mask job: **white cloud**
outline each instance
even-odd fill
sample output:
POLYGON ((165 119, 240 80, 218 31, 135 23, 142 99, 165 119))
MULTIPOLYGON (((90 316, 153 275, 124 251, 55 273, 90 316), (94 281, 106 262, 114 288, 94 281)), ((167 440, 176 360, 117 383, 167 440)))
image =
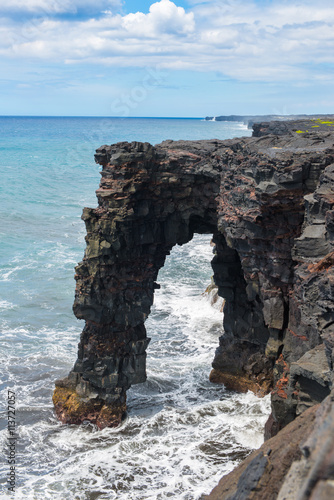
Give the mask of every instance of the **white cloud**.
POLYGON ((164 33, 177 34, 186 34, 194 31, 195 26, 193 13, 186 13, 182 7, 177 7, 171 0, 162 0, 151 5, 148 14, 144 14, 140 12, 128 14, 122 20, 122 25, 131 35, 142 36, 158 36, 164 33))
MULTIPOLYGON (((24 24, 6 24, 0 20, 0 54, 7 57, 20 58, 38 58, 56 62, 97 64, 124 67, 157 66, 178 70, 217 71, 227 76, 245 81, 288 81, 296 83, 312 78, 328 81, 328 71, 320 68, 321 64, 334 65, 334 7, 329 0, 318 0, 317 5, 308 0, 274 0, 260 6, 255 2, 247 0, 230 0, 195 3, 192 11, 188 12, 170 0, 161 0, 152 4, 148 13, 137 12, 123 16, 106 12, 101 18, 82 21, 64 21, 50 17, 24 24)), ((72 5, 83 4, 77 0, 71 0, 72 5)), ((67 0, 61 0, 64 7, 67 0)), ((32 0, 26 2, 32 5, 32 0)))

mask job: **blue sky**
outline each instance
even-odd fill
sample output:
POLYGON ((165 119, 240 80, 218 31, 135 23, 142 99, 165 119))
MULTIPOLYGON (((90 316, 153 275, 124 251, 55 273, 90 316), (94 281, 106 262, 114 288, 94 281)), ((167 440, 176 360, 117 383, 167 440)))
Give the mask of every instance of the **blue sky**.
POLYGON ((176 0, 144 1, 123 0, 0 0, 0 115, 144 116, 184 116, 195 117, 224 114, 265 114, 334 113, 334 5, 332 0, 176 0))

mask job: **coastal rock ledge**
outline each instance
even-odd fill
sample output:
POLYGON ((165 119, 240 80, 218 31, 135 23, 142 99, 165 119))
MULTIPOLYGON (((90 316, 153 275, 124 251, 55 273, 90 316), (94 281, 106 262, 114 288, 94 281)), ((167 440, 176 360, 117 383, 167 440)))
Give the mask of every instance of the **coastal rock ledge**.
POLYGON ((190 241, 195 233, 212 234, 214 256, 212 261, 213 275, 220 296, 225 299, 223 328, 212 366, 211 381, 224 384, 227 389, 242 391, 252 390, 260 396, 271 393, 272 412, 265 429, 266 443, 234 471, 205 499, 334 499, 334 396, 333 389, 334 318, 334 121, 319 119, 293 122, 254 125, 253 137, 228 140, 188 141, 167 141, 155 146, 145 143, 123 143, 99 147, 94 158, 102 167, 97 209, 85 208, 82 215, 87 231, 85 256, 76 268, 76 291, 73 314, 86 321, 79 344, 77 361, 67 377, 57 381, 53 399, 57 416, 64 423, 93 422, 100 428, 119 425, 126 413, 126 391, 131 385, 146 381, 146 349, 149 343, 144 324, 151 308, 159 270, 173 247, 190 241))

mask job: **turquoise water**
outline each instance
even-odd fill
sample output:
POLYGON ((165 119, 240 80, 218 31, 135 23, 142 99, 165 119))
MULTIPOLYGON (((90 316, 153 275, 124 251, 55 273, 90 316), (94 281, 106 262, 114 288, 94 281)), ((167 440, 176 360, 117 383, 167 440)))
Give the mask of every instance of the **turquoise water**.
MULTIPOLYGON (((101 145, 127 140, 146 141, 154 144, 166 139, 220 139, 251 134, 242 124, 183 119, 32 118, 0 117, 0 221, 0 355, 1 448, 6 451, 7 427, 6 397, 8 389, 16 392, 16 420, 18 427, 16 485, 15 499, 135 499, 196 499, 211 489, 223 473, 230 470, 251 448, 261 444, 262 428, 268 409, 268 399, 260 400, 249 394, 237 396, 207 382, 211 363, 221 330, 222 314, 202 294, 211 278, 209 236, 198 236, 189 244, 174 250, 158 276, 163 288, 156 293, 155 304, 146 326, 152 341, 148 350, 148 381, 129 390, 129 416, 120 429, 106 429, 99 433, 93 426, 63 426, 54 418, 51 399, 55 379, 65 376, 75 362, 77 345, 83 324, 72 315, 74 292, 74 267, 83 257, 85 232, 81 216, 83 206, 96 206, 95 192, 100 181, 99 166, 94 163, 94 150, 101 145)), ((8 466, 5 452, 0 465, 2 494, 7 497, 5 480, 8 466)))

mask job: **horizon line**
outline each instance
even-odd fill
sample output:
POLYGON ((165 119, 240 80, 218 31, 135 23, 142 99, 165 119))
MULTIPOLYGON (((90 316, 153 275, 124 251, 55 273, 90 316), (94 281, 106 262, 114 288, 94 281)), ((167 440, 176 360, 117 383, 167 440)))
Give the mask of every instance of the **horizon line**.
POLYGON ((43 115, 0 115, 0 118, 101 118, 124 119, 194 119, 194 120, 198 119, 200 120, 206 117, 197 117, 175 116, 170 117, 160 116, 131 116, 123 117, 119 116, 101 115, 43 115))

